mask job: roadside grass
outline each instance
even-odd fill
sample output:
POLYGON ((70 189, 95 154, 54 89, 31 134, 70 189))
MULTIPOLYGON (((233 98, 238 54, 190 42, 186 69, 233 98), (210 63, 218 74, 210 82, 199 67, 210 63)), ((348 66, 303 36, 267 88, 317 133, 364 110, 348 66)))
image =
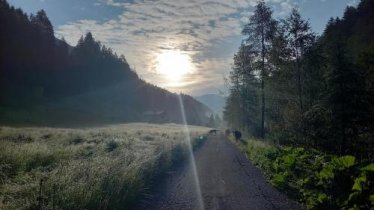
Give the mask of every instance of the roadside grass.
MULTIPOLYGON (((129 209, 151 185, 154 178, 166 172, 178 161, 185 157, 188 153, 188 147, 182 125, 171 124, 157 125, 141 123, 135 123, 103 127, 78 129, 42 128, 22 128, 0 127, 0 209, 129 209)), ((190 133, 194 145, 199 143, 200 139, 195 137, 206 134, 209 129, 204 127, 189 126, 190 133)))
POLYGON ((266 140, 257 140, 253 138, 246 138, 242 141, 236 141, 234 137, 230 134, 229 139, 236 144, 249 160, 262 170, 269 181, 274 187, 284 192, 304 205, 306 209, 344 209, 342 210, 374 209, 374 164, 363 161, 358 161, 354 156, 339 156, 327 154, 321 152, 313 149, 307 149, 300 147, 293 147, 277 146, 266 140))

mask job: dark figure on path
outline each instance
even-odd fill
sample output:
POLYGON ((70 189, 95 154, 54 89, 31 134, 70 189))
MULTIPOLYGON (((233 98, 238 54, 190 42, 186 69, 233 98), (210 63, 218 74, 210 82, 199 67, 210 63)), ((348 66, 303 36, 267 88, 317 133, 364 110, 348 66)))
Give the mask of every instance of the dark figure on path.
POLYGON ((209 131, 209 134, 215 134, 216 135, 218 130, 214 129, 213 129, 209 131))
POLYGON ((226 129, 225 132, 226 137, 227 136, 230 135, 231 132, 230 129, 226 129))
POLYGON ((235 129, 234 134, 236 140, 240 140, 242 136, 241 132, 236 130, 235 129))

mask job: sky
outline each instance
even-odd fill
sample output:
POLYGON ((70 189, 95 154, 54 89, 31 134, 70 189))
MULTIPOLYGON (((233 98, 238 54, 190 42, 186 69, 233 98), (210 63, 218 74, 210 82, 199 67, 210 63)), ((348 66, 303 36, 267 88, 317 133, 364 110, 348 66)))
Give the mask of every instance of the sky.
MULTIPOLYGON (((231 69, 233 55, 237 50, 243 37, 240 32, 252 13, 257 0, 7 0, 10 4, 21 8, 28 13, 35 13, 41 9, 45 10, 54 27, 56 37, 63 38, 71 45, 75 46, 79 38, 88 32, 92 32, 94 38, 112 49, 118 54, 123 54, 132 68, 146 81, 174 92, 181 92, 193 95, 199 95, 211 93, 216 94, 225 89, 224 79, 231 69), (176 70, 180 75, 171 73, 176 70), (166 70, 161 68, 173 68, 166 70)), ((309 21, 313 32, 321 35, 328 20, 332 17, 342 16, 346 6, 357 4, 358 0, 266 0, 267 4, 272 8, 275 19, 285 18, 293 7, 298 8, 304 19, 309 21)))

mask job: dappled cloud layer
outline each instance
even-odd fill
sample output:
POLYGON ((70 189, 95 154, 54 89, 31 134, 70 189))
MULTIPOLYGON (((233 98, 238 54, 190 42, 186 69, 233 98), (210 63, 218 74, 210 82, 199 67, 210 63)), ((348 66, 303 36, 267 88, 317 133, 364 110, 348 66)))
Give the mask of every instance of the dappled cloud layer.
MULTIPOLYGON (((245 0, 185 1, 181 0, 173 1, 168 0, 148 1, 136 1, 127 2, 111 0, 102 0, 94 4, 98 7, 107 6, 121 8, 122 13, 115 18, 102 21, 86 19, 79 20, 59 26, 56 30, 57 36, 64 37, 70 44, 75 45, 80 36, 89 31, 93 32, 94 36, 103 43, 113 48, 117 52, 125 55, 130 64, 144 79, 173 91, 180 91, 194 94, 197 89, 201 92, 216 92, 223 87, 223 77, 230 69, 230 65, 233 54, 239 44, 238 39, 243 24, 248 18, 251 13, 249 9, 257 2, 253 0, 245 0), (158 69, 159 62, 156 57, 164 51, 177 51, 189 56, 192 63, 188 72, 179 83, 170 82, 158 69), (220 50, 216 49, 219 44, 220 50)), ((271 0, 277 15, 288 12, 295 2, 290 0, 285 1, 271 0)), ((174 68, 185 68, 178 65, 174 68)))

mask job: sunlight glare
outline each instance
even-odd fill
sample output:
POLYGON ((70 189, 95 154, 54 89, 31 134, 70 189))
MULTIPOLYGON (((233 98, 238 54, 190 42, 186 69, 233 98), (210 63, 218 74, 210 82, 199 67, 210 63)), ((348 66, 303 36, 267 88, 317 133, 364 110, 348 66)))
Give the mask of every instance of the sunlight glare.
POLYGON ((193 150, 190 133, 187 121, 184 104, 181 94, 178 94, 178 99, 180 107, 182 120, 184 127, 184 132, 186 139, 188 147, 188 151, 190 160, 191 161, 194 179, 194 183, 196 192, 197 200, 196 199, 197 205, 197 209, 202 210, 204 210, 204 203, 201 191, 201 188, 197 169, 194 155, 193 150))
POLYGON ((161 74, 171 82, 173 83, 178 82, 187 74, 192 71, 192 64, 191 59, 189 55, 178 50, 166 50, 168 51, 163 51, 159 54, 157 56, 157 72, 161 74))

